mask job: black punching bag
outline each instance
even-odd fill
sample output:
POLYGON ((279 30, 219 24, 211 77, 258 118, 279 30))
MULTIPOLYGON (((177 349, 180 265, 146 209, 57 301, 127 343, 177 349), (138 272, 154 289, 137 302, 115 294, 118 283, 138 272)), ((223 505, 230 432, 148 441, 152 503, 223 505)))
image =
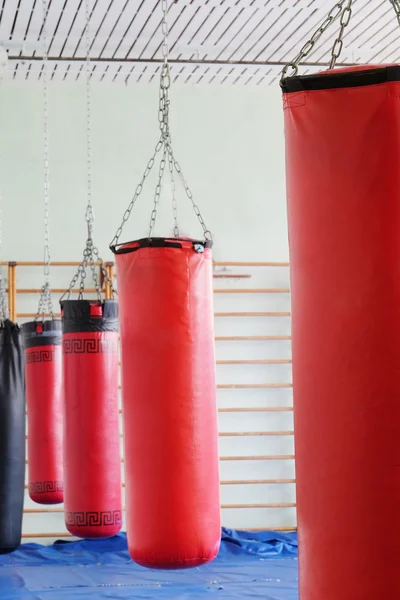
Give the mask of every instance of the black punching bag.
POLYGON ((25 465, 25 394, 24 371, 24 355, 21 331, 18 326, 9 320, 5 320, 0 326, 0 554, 5 554, 13 551, 21 544, 21 537, 24 495, 25 465))

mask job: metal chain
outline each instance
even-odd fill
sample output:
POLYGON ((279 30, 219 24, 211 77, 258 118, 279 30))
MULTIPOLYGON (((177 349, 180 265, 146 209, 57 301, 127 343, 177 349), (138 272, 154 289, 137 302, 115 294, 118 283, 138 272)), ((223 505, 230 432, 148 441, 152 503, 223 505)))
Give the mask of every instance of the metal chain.
POLYGON ((393 7, 395 11, 399 25, 400 25, 400 0, 389 0, 393 7))
POLYGON ((163 141, 164 140, 160 139, 157 144, 155 148, 154 152, 147 165, 141 180, 136 189, 134 195, 123 216, 122 222, 117 230, 115 235, 110 245, 112 247, 117 245, 125 224, 129 219, 133 208, 143 189, 144 184, 154 166, 157 155, 163 147, 163 141))
POLYGON ((43 0, 42 4, 43 26, 42 30, 43 42, 43 67, 42 71, 43 91, 43 141, 44 147, 43 151, 44 155, 43 161, 44 175, 44 263, 44 284, 41 289, 36 320, 40 318, 44 321, 47 311, 53 320, 54 314, 50 281, 50 267, 51 263, 50 242, 49 205, 49 138, 48 123, 49 119, 48 104, 48 51, 47 28, 47 21, 49 6, 48 0, 43 0))
POLYGON ((92 203, 92 165, 91 161, 92 157, 91 142, 91 76, 90 53, 91 44, 90 31, 90 0, 85 0, 85 13, 86 23, 85 30, 86 52, 86 136, 87 170, 87 199, 86 220, 88 224, 89 233, 92 234, 94 218, 92 203))
POLYGON ((86 22, 85 31, 86 53, 86 136, 87 170, 87 204, 85 216, 88 235, 82 264, 79 297, 83 299, 86 275, 86 269, 89 264, 92 271, 92 277, 97 296, 101 301, 101 293, 99 279, 96 270, 93 251, 94 245, 93 239, 94 213, 92 203, 92 155, 91 132, 91 75, 90 52, 91 45, 90 28, 90 15, 91 13, 90 0, 85 0, 85 14, 86 22))
POLYGON ((162 185, 162 181, 165 169, 167 153, 167 149, 165 145, 164 146, 163 154, 159 166, 158 180, 155 191, 153 209, 151 213, 149 229, 149 233, 148 237, 150 238, 152 235, 156 221, 157 215, 157 209, 159 202, 161 193, 162 185))
POLYGON ((90 267, 93 282, 98 300, 102 300, 100 279, 96 268, 98 263, 104 279, 109 286, 113 297, 116 293, 112 282, 108 275, 106 268, 93 239, 93 230, 95 217, 92 202, 92 147, 91 132, 92 128, 91 101, 91 80, 92 74, 90 60, 91 41, 90 30, 90 23, 91 11, 90 0, 85 0, 85 10, 86 24, 85 29, 86 51, 86 141, 87 163, 87 202, 85 216, 87 228, 87 238, 82 260, 75 275, 72 279, 68 288, 62 297, 61 301, 66 295, 68 299, 79 279, 79 287, 78 298, 83 300, 88 267, 90 267))
POLYGON ((170 178, 170 184, 172 196, 172 209, 174 221, 174 236, 179 238, 180 232, 178 222, 178 214, 176 194, 176 184, 174 174, 174 159, 172 151, 171 145, 168 145, 168 162, 170 178))
MULTIPOLYGON (((286 64, 282 71, 281 78, 281 82, 286 78, 296 76, 298 72, 299 65, 311 52, 320 38, 335 20, 340 16, 340 30, 332 48, 330 65, 330 69, 334 68, 339 57, 343 49, 343 39, 346 27, 348 26, 352 15, 352 6, 353 0, 347 0, 347 5, 345 6, 346 0, 340 0, 331 10, 326 18, 314 34, 310 40, 306 42, 294 60, 286 64), (293 71, 289 72, 290 68, 293 71)), ((400 0, 389 0, 396 14, 400 26, 400 0)))
POLYGON ((174 223, 174 236, 178 238, 180 234, 179 230, 176 191, 176 184, 174 174, 174 160, 171 142, 171 138, 169 124, 169 91, 171 83, 170 69, 168 61, 169 55, 169 45, 168 40, 169 30, 167 17, 168 13, 167 1, 163 0, 162 5, 163 16, 162 23, 163 42, 162 47, 162 53, 164 61, 161 74, 160 87, 159 120, 161 132, 164 139, 168 141, 167 147, 169 174, 172 199, 172 208, 174 223))
POLYGON ((301 49, 299 53, 294 60, 286 64, 282 70, 281 81, 288 77, 293 77, 297 75, 299 64, 310 54, 321 37, 325 32, 339 16, 341 16, 344 10, 344 5, 347 0, 342 0, 336 3, 334 7, 329 12, 327 16, 316 31, 314 33, 310 40, 307 41, 301 49), (289 72, 290 68, 293 71, 289 72))
POLYGON ((113 296, 117 293, 114 287, 112 279, 110 278, 105 266, 103 259, 101 258, 98 250, 96 246, 93 249, 94 258, 95 257, 99 265, 103 278, 103 280, 107 283, 111 290, 113 296))
POLYGON ((212 239, 211 233, 206 226, 203 218, 183 175, 181 168, 174 156, 172 148, 169 119, 170 102, 169 93, 171 82, 170 66, 168 61, 169 53, 168 36, 169 32, 168 23, 168 0, 161 0, 162 17, 161 27, 163 36, 163 42, 161 47, 163 59, 160 77, 158 119, 161 136, 157 144, 154 152, 148 163, 142 178, 128 207, 123 216, 122 223, 118 228, 110 246, 112 248, 118 245, 125 224, 129 219, 133 208, 143 189, 144 184, 155 163, 157 155, 163 150, 160 161, 156 188, 154 196, 153 208, 151 213, 149 229, 149 238, 153 234, 161 192, 166 163, 168 160, 169 173, 172 196, 172 204, 174 223, 174 235, 178 238, 179 232, 175 177, 174 171, 178 174, 187 195, 191 202, 195 213, 202 227, 206 239, 212 239))
POLYGON ((334 69, 337 61, 340 56, 343 49, 343 41, 345 30, 349 23, 352 16, 352 4, 353 0, 348 0, 347 5, 343 10, 340 19, 340 27, 338 36, 336 39, 332 48, 331 55, 330 69, 334 69))
POLYGON ((205 223, 199 208, 195 202, 194 197, 186 181, 180 166, 176 159, 174 159, 174 164, 175 170, 178 174, 184 188, 185 192, 187 196, 191 202, 196 216, 202 228, 205 239, 212 241, 212 233, 207 227, 205 223))
POLYGON ((169 57, 169 50, 168 37, 169 33, 168 20, 168 5, 167 0, 161 0, 161 7, 163 16, 161 26, 163 37, 163 42, 161 47, 163 59, 163 63, 160 76, 160 87, 159 92, 160 96, 159 107, 159 121, 161 133, 164 140, 170 140, 169 119, 169 91, 171 84, 170 66, 168 61, 169 57))
MULTIPOLYGON (((78 298, 83 300, 84 294, 84 285, 86 277, 86 269, 89 263, 89 254, 87 248, 84 249, 82 261, 78 268, 78 270, 72 279, 68 288, 61 298, 61 301, 65 296, 69 299, 73 289, 80 277, 80 285, 78 298)), ((105 282, 108 284, 112 292, 113 298, 116 293, 113 283, 107 272, 103 259, 100 256, 98 248, 93 245, 91 249, 93 261, 90 262, 92 273, 96 266, 96 262, 99 266, 105 282)), ((98 298, 101 299, 101 294, 98 294, 98 298)), ((96 278, 98 277, 96 272, 96 278)))

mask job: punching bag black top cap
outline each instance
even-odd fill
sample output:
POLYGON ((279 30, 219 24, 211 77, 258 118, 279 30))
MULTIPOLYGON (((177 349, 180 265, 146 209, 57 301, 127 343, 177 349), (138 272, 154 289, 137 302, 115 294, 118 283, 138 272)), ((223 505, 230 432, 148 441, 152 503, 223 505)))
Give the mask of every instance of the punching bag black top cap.
POLYGON ((24 497, 25 462, 25 396, 24 373, 24 359, 21 332, 18 326, 6 319, 0 327, 0 553, 4 554, 14 550, 21 544, 21 535, 24 497))
POLYGON ((212 240, 196 240, 189 238, 157 238, 144 238, 137 240, 112 246, 110 248, 114 254, 125 254, 134 252, 142 248, 169 248, 182 249, 184 246, 191 245, 196 252, 203 252, 205 248, 211 249, 213 244, 212 240))
POLYGON ((61 320, 52 320, 46 321, 36 320, 38 321, 29 322, 22 325, 23 339, 25 348, 44 346, 61 345, 62 340, 61 336, 62 330, 62 325, 61 320))
POLYGON ((382 66, 369 66, 356 67, 351 69, 338 69, 310 75, 292 77, 288 77, 281 80, 280 85, 284 94, 306 91, 312 91, 347 88, 354 88, 377 85, 392 82, 400 81, 400 66, 396 65, 382 66))
POLYGON ((115 300, 96 301, 82 300, 65 300, 60 303, 62 312, 62 325, 64 333, 93 332, 118 332, 118 302, 115 300))

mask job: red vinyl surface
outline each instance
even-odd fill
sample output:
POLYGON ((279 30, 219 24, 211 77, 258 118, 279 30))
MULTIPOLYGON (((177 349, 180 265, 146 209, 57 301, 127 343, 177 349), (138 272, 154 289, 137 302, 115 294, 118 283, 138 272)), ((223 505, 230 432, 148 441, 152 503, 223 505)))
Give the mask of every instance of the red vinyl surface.
POLYGON ((40 504, 57 504, 63 502, 63 440, 62 385, 62 350, 61 345, 51 345, 25 348, 25 368, 26 396, 28 415, 28 458, 29 494, 32 500, 40 504))
POLYGON ((284 97, 292 304, 292 330, 296 467, 301 600, 398 600, 400 593, 399 561, 400 509, 400 168, 400 83, 389 82, 361 87, 290 93, 284 97), (384 535, 385 545, 371 550, 371 536, 384 535))
POLYGON ((64 502, 66 525, 69 532, 79 537, 96 538, 113 536, 120 531, 122 524, 121 475, 118 400, 118 332, 79 332, 63 334, 64 402, 64 462, 65 498, 64 502))
POLYGON ((190 241, 182 241, 183 248, 142 248, 130 253, 116 255, 121 331, 127 520, 128 544, 131 556, 138 563, 151 568, 170 569, 194 567, 210 561, 217 555, 220 542, 219 472, 213 322, 212 259, 210 249, 198 254, 190 241))

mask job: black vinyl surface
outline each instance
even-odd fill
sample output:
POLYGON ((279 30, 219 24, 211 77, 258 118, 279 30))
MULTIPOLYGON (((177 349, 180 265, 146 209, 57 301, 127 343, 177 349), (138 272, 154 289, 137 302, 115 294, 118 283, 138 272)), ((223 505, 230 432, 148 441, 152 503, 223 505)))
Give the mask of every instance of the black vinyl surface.
POLYGON ((42 321, 36 321, 28 322, 22 325, 22 329, 24 345, 25 348, 44 346, 62 345, 62 324, 61 320, 52 319, 54 320, 42 321), (40 324, 42 328, 42 332, 38 333, 37 328, 40 324))
POLYGON ((25 399, 24 356, 22 334, 18 326, 7 319, 0 329, 0 554, 10 553, 21 544, 21 536, 24 498, 25 468, 25 399))
POLYGON ((362 87, 380 84, 400 80, 400 67, 396 65, 392 66, 384 66, 376 68, 347 71, 336 70, 325 73, 288 77, 281 81, 281 86, 282 92, 286 94, 304 91, 311 91, 333 89, 362 87))
POLYGON ((90 311, 91 304, 96 304, 96 301, 90 301, 83 299, 78 300, 64 300, 60 303, 63 314, 62 321, 62 325, 63 333, 94 332, 117 332, 119 323, 118 320, 118 302, 115 300, 105 300, 101 302, 102 312, 102 317, 92 317, 90 311))

